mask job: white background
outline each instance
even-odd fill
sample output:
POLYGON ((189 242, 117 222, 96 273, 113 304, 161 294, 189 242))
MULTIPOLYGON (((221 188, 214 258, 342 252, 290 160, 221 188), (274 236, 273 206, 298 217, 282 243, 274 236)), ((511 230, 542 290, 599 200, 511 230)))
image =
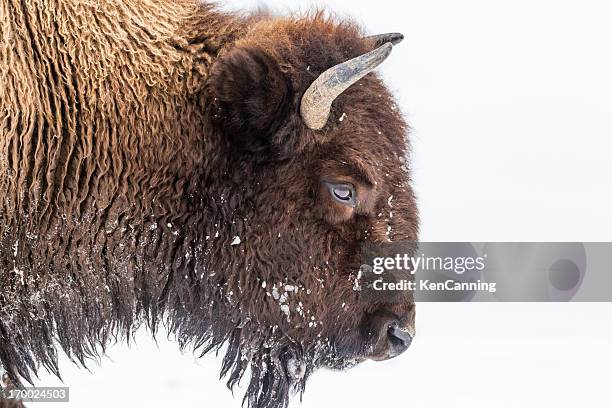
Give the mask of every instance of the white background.
MULTIPOLYGON (((373 33, 400 31, 407 37, 381 69, 384 77, 397 96, 412 128, 414 178, 422 220, 422 241, 612 241, 612 151, 612 6, 608 1, 442 0, 403 1, 341 0, 320 2, 323 7, 352 15, 373 33)), ((408 406, 413 407, 612 407, 612 395, 609 390, 612 362, 612 304, 428 304, 418 304, 417 337, 408 353, 388 362, 364 364, 345 373, 320 371, 311 378, 302 404, 303 408, 408 406)), ((71 407, 141 406, 240 407, 242 392, 238 390, 234 399, 218 377, 220 361, 212 356, 197 360, 161 336, 156 346, 146 333, 140 333, 136 346, 113 346, 100 366, 92 361, 90 374, 62 358, 61 367, 66 385, 70 386, 71 407)), ((311 2, 267 0, 274 10, 306 10, 311 2)), ((233 0, 226 8, 255 7, 258 2, 233 0)), ((51 376, 42 373, 39 385, 61 385, 51 376)), ((300 406, 295 397, 292 407, 300 406)))

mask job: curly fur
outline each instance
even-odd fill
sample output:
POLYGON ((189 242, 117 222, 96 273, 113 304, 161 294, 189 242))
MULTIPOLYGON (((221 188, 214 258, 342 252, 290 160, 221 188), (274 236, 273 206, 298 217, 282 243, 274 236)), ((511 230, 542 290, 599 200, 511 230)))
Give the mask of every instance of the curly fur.
POLYGON ((0 408, 24 408, 24 406, 21 401, 18 401, 10 399, 0 399, 0 408))
POLYGON ((227 345, 221 371, 232 388, 250 366, 250 380, 244 400, 252 407, 286 407, 291 392, 303 390, 307 377, 319 366, 346 368, 367 356, 373 344, 363 330, 371 316, 384 310, 411 325, 414 318, 413 303, 393 304, 365 302, 352 290, 360 242, 417 238, 417 214, 405 166, 406 126, 391 96, 379 79, 370 74, 336 100, 328 126, 319 133, 306 128, 299 117, 299 100, 309 85, 323 70, 369 50, 358 26, 316 13, 294 18, 219 13, 213 6, 189 1, 147 0, 72 0, 68 1, 0 0, 0 245, 0 361, 15 383, 28 382, 42 366, 59 376, 56 345, 81 364, 100 354, 111 340, 128 338, 144 323, 154 334, 163 323, 183 347, 191 347, 203 354, 227 345), (372 209, 350 216, 320 192, 321 178, 367 179, 372 191, 372 209))

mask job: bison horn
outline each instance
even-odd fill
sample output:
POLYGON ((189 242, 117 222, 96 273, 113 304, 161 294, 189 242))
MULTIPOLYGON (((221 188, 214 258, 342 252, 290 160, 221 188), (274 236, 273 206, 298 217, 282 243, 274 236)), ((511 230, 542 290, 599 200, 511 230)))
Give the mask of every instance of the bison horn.
POLYGON ((389 55, 394 44, 401 42, 403 35, 395 33, 366 37, 366 39, 371 40, 376 48, 372 51, 335 66, 323 72, 310 86, 304 94, 301 100, 300 110, 303 121, 310 129, 318 130, 324 127, 329 117, 333 101, 349 87, 379 66, 389 55))
POLYGON ((395 45, 399 44, 404 38, 404 35, 400 33, 384 33, 386 34, 373 35, 364 38, 374 43, 374 47, 378 47, 382 45, 387 42, 389 42, 395 45))

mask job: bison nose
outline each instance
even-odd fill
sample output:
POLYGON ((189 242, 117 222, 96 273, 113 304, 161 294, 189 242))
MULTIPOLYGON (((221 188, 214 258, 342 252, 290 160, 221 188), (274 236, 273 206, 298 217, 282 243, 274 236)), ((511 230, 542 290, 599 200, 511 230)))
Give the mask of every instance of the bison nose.
POLYGON ((394 354, 389 358, 394 357, 402 353, 407 350, 411 343, 413 338, 408 332, 400 328, 398 323, 395 322, 388 326, 387 335, 391 348, 395 354, 394 354))
POLYGON ((377 344, 375 345, 373 354, 370 358, 377 361, 393 358, 405 352, 409 347, 413 339, 413 337, 408 331, 401 328, 397 320, 392 319, 384 321, 380 328, 377 344))

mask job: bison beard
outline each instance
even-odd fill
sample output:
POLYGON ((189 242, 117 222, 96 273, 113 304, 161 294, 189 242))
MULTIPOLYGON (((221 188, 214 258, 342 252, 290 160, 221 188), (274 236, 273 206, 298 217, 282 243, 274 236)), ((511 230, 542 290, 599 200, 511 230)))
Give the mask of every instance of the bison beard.
POLYGON ((347 368, 367 358, 380 359, 396 355, 387 342, 387 329, 412 328, 415 308, 408 294, 403 302, 365 301, 353 290, 361 243, 417 239, 417 214, 404 160, 406 153, 406 126, 389 92, 375 75, 368 75, 311 115, 313 123, 328 118, 323 125, 310 126, 300 99, 327 69, 385 46, 387 54, 397 37, 365 38, 357 25, 315 13, 297 18, 274 17, 262 12, 247 16, 219 13, 212 6, 196 2, 0 0, 0 239, 0 363, 17 386, 44 367, 59 376, 56 345, 81 365, 103 353, 109 342, 129 338, 143 324, 155 334, 163 324, 181 345, 203 354, 226 347, 221 372, 231 389, 250 368, 250 381, 244 398, 250 407, 286 407, 290 393, 303 391, 308 376, 318 367, 347 368), (358 198, 352 207, 333 199, 323 182, 349 182, 358 198))

